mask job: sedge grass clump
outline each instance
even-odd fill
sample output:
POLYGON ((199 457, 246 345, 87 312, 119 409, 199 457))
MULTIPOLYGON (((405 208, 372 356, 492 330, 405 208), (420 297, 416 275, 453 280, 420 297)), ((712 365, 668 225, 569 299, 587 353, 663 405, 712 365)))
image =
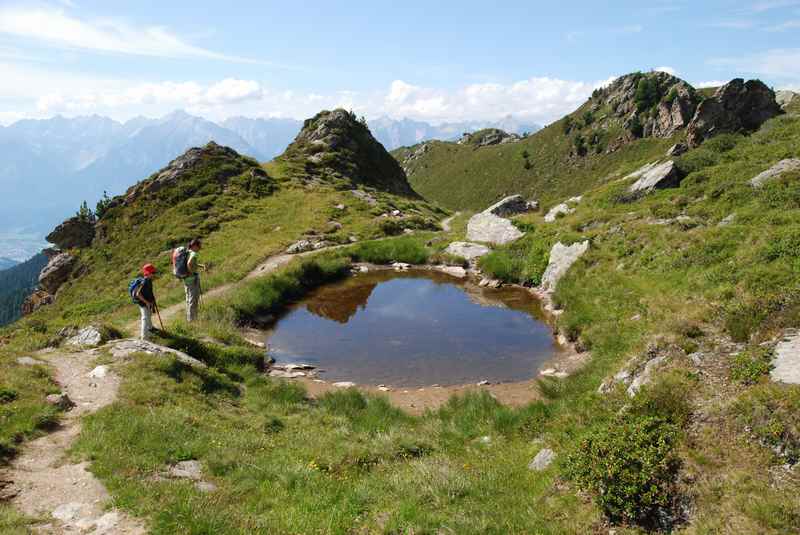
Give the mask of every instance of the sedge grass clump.
POLYGON ((411 264, 426 264, 431 254, 419 238, 412 236, 405 236, 399 238, 374 241, 360 244, 351 249, 348 253, 352 260, 358 262, 365 262, 377 264, 387 264, 395 262, 403 262, 411 264))

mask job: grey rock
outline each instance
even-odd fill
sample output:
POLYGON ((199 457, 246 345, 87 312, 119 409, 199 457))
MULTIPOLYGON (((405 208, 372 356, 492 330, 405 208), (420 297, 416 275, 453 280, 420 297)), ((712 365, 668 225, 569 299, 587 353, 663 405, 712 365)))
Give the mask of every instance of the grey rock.
POLYGON ((336 232, 342 229, 343 225, 340 223, 336 221, 331 221, 327 223, 327 232, 332 233, 336 232))
POLYGON ((39 287, 51 295, 55 295, 61 286, 66 282, 77 262, 77 258, 67 253, 60 253, 50 259, 48 263, 39 275, 39 287))
POLYGON ((55 244, 58 248, 63 250, 75 248, 84 248, 90 246, 95 236, 95 223, 93 219, 75 216, 57 226, 45 239, 50 243, 55 244))
POLYGON ((357 385, 353 382, 347 381, 341 381, 339 382, 335 382, 334 381, 333 386, 339 388, 349 388, 354 387, 357 385))
POLYGON ((25 356, 17 358, 16 362, 21 365, 31 366, 44 364, 43 362, 32 358, 27 356, 25 356))
POLYGON ((787 172, 800 171, 800 159, 796 158, 785 159, 778 162, 774 165, 756 176, 749 181, 750 185, 756 188, 758 188, 787 172))
POLYGON ((87 376, 91 378, 104 378, 108 375, 109 371, 109 367, 105 365, 101 365, 94 368, 87 376))
POLYGON ((177 463, 169 468, 168 475, 171 477, 179 479, 188 479, 196 481, 202 480, 202 467, 199 461, 195 460, 185 460, 177 463))
POLYGON ((556 243, 551 250, 548 265, 542 277, 541 289, 546 292, 551 292, 555 291, 558 281, 566 274, 569 269, 589 248, 589 240, 581 242, 577 242, 569 246, 564 245, 560 242, 556 243))
POLYGON ((442 272, 457 278, 465 278, 467 275, 467 271, 463 267, 459 266, 441 266, 436 269, 442 272))
POLYGON ((485 210, 484 213, 489 213, 501 217, 506 217, 527 212, 532 209, 531 204, 520 195, 516 195, 508 196, 494 204, 485 210))
POLYGON ((63 522, 68 523, 90 514, 91 510, 88 504, 73 502, 60 505, 51 513, 54 518, 63 522))
POLYGON ((681 177, 678 169, 673 160, 670 160, 650 168, 639 176, 636 182, 629 187, 629 193, 645 193, 656 189, 660 189, 679 186, 681 177))
POLYGON ((451 242, 445 250, 446 253, 461 257, 468 261, 471 261, 487 254, 491 251, 489 248, 483 245, 469 242, 451 242))
POLYGON ((556 458, 556 453, 552 450, 548 448, 544 448, 539 451, 532 461, 528 465, 529 470, 536 471, 542 471, 548 468, 556 458))
POLYGON ((89 326, 80 330, 77 334, 66 341, 66 345, 78 348, 97 347, 105 342, 103 334, 96 326, 89 326))
POLYGON ((57 407, 63 410, 67 410, 75 406, 74 402, 73 402, 65 392, 60 394, 51 394, 46 397, 46 402, 50 405, 57 407))
POLYGON ((634 377, 627 390, 628 396, 633 397, 641 388, 643 386, 651 382, 653 375, 655 369, 665 362, 666 357, 662 355, 661 356, 657 356, 648 361, 641 372, 634 377))
POLYGON ((772 381, 790 384, 800 384, 800 334, 794 332, 786 336, 775 346, 774 353, 773 368, 770 372, 770 377, 772 381))
POLYGON ((195 488, 201 492, 206 493, 214 492, 218 489, 216 485, 210 482, 206 481, 199 481, 195 483, 195 488))
POLYGON ((567 203, 560 203, 550 209, 544 218, 545 222, 554 222, 559 216, 564 215, 568 215, 574 212, 576 210, 570 207, 567 203))
POLYGON ((731 213, 720 221, 717 226, 726 226, 731 224, 735 221, 736 217, 736 213, 731 213))
POLYGON ((108 346, 111 353, 115 358, 127 358, 137 353, 142 353, 164 357, 168 356, 176 358, 179 361, 190 366, 196 367, 205 368, 206 364, 180 351, 143 340, 129 339, 125 339, 111 342, 108 346))
POLYGON ((285 251, 289 254, 296 254, 308 251, 313 250, 313 242, 309 240, 299 240, 288 247, 285 251))
POLYGON ((712 97, 705 99, 699 104, 693 117, 687 127, 687 142, 690 148, 698 146, 705 140, 715 135, 722 133, 756 130, 767 120, 784 112, 776 101, 774 92, 762 82, 758 80, 750 80, 746 82, 742 79, 737 78, 719 88, 712 97))
POLYGON ((521 237, 525 234, 518 229, 507 219, 488 213, 480 213, 471 217, 467 226, 467 239, 471 241, 484 242, 494 244, 503 244, 511 242, 521 237))

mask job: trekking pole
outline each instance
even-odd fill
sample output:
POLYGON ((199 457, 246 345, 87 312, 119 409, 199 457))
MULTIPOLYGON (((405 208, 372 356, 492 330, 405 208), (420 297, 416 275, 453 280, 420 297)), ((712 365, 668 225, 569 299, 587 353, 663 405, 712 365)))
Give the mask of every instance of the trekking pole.
POLYGON ((156 312, 161 328, 162 332, 166 332, 163 323, 160 313, 159 306, 158 308, 157 302, 154 301, 154 305, 156 312))

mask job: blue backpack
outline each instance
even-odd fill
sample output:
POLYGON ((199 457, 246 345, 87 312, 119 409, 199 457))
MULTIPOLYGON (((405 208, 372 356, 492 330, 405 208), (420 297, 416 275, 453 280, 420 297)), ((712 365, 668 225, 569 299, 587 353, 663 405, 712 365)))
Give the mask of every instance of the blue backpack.
POLYGON ((137 298, 137 293, 140 287, 144 284, 145 280, 143 277, 137 277, 130 282, 128 289, 131 299, 134 304, 140 305, 143 303, 137 298))

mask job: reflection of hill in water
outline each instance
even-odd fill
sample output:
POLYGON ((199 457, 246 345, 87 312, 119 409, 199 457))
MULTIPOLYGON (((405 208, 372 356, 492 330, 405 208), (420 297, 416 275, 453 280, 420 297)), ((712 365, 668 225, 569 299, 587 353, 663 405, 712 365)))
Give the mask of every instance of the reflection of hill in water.
POLYGON ((377 283, 362 284, 340 287, 323 288, 315 294, 311 300, 305 305, 308 311, 318 316, 345 324, 355 315, 359 308, 364 308, 377 283))

